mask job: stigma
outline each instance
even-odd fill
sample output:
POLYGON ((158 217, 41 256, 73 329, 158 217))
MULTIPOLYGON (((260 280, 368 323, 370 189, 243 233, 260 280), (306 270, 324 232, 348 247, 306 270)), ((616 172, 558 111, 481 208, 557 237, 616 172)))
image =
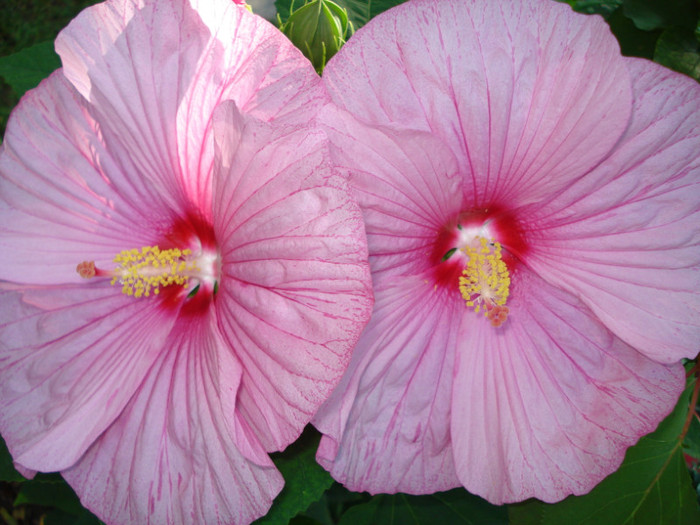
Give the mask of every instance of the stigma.
POLYGON ((494 327, 501 326, 507 318, 509 310, 505 305, 509 294, 510 282, 510 276, 507 265, 502 259, 502 248, 500 243, 481 237, 475 237, 474 241, 460 249, 467 255, 467 262, 459 279, 459 289, 468 307, 472 307, 478 314, 481 310, 494 327))
POLYGON ((192 250, 188 249, 181 250, 177 248, 162 249, 157 246, 146 246, 139 249, 124 250, 115 256, 113 260, 117 265, 113 270, 104 270, 96 267, 94 261, 85 261, 78 264, 76 270, 81 277, 88 279, 96 277, 110 277, 112 285, 120 285, 123 294, 137 298, 158 295, 164 287, 178 286, 185 292, 189 290, 188 297, 196 294, 202 282, 211 282, 213 289, 216 290, 216 267, 214 258, 202 255, 194 256, 192 250), (204 261, 204 267, 199 266, 204 261))

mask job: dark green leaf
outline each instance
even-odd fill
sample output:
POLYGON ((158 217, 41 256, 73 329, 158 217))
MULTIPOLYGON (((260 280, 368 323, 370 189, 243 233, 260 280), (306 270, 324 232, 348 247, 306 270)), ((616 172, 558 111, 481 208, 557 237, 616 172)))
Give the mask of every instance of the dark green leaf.
POLYGON ((695 525, 700 522, 700 513, 683 458, 682 447, 679 439, 686 417, 691 386, 681 397, 674 411, 662 422, 654 433, 642 438, 638 444, 628 450, 625 460, 619 470, 605 479, 587 495, 577 497, 571 496, 558 504, 548 504, 533 500, 520 504, 509 506, 510 525, 641 525, 652 524, 695 525))
POLYGON ((44 525, 100 525, 102 522, 95 516, 85 509, 78 515, 68 513, 57 509, 52 509, 43 516, 42 523, 44 525))
POLYGON ((34 505, 38 505, 55 508, 72 515, 78 515, 84 512, 79 500, 72 488, 58 475, 50 475, 38 474, 34 479, 24 482, 14 503, 15 506, 26 504, 34 505))
POLYGON ((8 56, 0 57, 0 74, 19 96, 23 95, 26 91, 35 87, 54 70, 61 66, 60 60, 54 51, 54 43, 50 41, 35 45, 8 56))
POLYGON ((624 14, 631 19, 638 28, 644 30, 650 30, 661 29, 676 26, 694 29, 698 18, 698 0, 624 0, 624 14))
POLYGON ((60 29, 64 27, 85 7, 96 2, 96 0, 63 0, 50 2, 34 0, 2 0, 0 12, 0 55, 6 55, 18 50, 49 39, 53 40, 60 29))
POLYGON ((691 422, 683 443, 684 451, 691 456, 699 460, 700 460, 700 422, 696 416, 691 422))
MULTIPOLYGON (((275 5, 278 14, 280 18, 283 22, 287 20, 289 16, 293 1, 294 0, 275 0, 275 5)), ((299 6, 304 4, 303 0, 299 0, 294 3, 293 7, 298 8, 299 6)))
POLYGON ((299 439, 282 453, 273 455, 273 460, 285 479, 285 486, 275 500, 269 514, 254 523, 259 525, 268 524, 287 525, 292 518, 309 507, 309 505, 321 498, 325 490, 329 488, 333 482, 330 476, 315 460, 315 454, 320 438, 319 434, 312 427, 308 427, 299 439))
POLYGON ((695 37, 693 31, 681 28, 671 28, 664 31, 661 35, 657 43, 654 58, 655 61, 670 68, 700 80, 700 43, 695 37))
POLYGON ((368 502, 372 496, 366 493, 351 492, 338 483, 334 483, 323 495, 318 501, 309 506, 303 514, 305 516, 315 520, 322 525, 337 525, 342 515, 350 508, 356 505, 368 502))
POLYGON ((9 482, 18 481, 16 482, 22 481, 25 479, 14 467, 13 461, 4 441, 1 437, 0 440, 0 481, 9 482))
POLYGON ((632 21, 623 14, 621 8, 610 15, 607 19, 609 25, 620 45, 622 54, 626 56, 633 56, 653 59, 657 41, 662 31, 643 31, 637 28, 632 21))
POLYGON ((292 519, 289 523, 289 525, 323 525, 322 523, 314 519, 304 515, 300 515, 292 519))
POLYGON ((586 14, 599 14, 607 18, 611 14, 621 6, 624 0, 568 0, 567 2, 575 11, 586 14))
POLYGON ((497 507, 476 496, 469 493, 463 489, 455 489, 450 491, 421 496, 414 496, 403 494, 375 496, 367 503, 354 506, 345 513, 340 521, 340 525, 374 524, 381 525, 503 525, 508 523, 506 507, 497 507))

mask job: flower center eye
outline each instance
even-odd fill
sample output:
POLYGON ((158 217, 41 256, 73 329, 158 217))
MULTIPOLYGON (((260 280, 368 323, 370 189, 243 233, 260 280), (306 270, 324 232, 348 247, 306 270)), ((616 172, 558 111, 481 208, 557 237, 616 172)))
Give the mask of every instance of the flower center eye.
POLYGON ((482 237, 476 237, 474 242, 460 249, 468 256, 468 261, 459 278, 459 289, 468 306, 473 308, 478 313, 483 307, 484 313, 494 327, 502 325, 506 320, 509 310, 505 305, 509 294, 510 276, 507 266, 501 256, 502 247, 498 242, 488 240, 482 237))
MULTIPOLYGON (((177 248, 162 250, 157 246, 146 246, 139 249, 125 250, 116 255, 113 261, 118 264, 117 268, 108 271, 96 268, 94 262, 88 260, 77 265, 77 271, 82 278, 102 277, 111 277, 111 285, 119 283, 122 287, 122 293, 136 298, 153 294, 159 294, 161 288, 176 285, 188 288, 191 277, 203 281, 211 280, 216 290, 216 283, 213 271, 200 268, 198 263, 203 261, 214 268, 214 259, 202 256, 194 258, 191 249, 181 250, 177 248)), ((194 295, 200 287, 198 283, 190 292, 189 296, 194 295)))

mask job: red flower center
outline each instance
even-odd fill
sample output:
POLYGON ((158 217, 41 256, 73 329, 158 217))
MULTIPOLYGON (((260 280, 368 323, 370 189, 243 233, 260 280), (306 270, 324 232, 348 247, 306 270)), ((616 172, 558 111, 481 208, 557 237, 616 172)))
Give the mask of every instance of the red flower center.
POLYGON ((513 215, 494 207, 463 212, 451 219, 437 235, 431 256, 435 285, 460 294, 468 307, 473 307, 476 313, 482 311, 494 326, 500 326, 505 320, 509 311, 505 304, 510 292, 511 276, 515 267, 526 250, 526 246, 518 224, 513 215))
POLYGON ((137 299, 144 298, 160 297, 161 304, 166 308, 181 307, 180 313, 186 315, 204 312, 218 290, 221 271, 220 257, 211 226, 199 219, 189 217, 183 220, 176 221, 173 226, 156 245, 123 250, 112 259, 116 266, 111 269, 96 268, 94 261, 85 261, 78 264, 77 271, 81 277, 88 279, 96 277, 111 278, 111 284, 120 286, 122 293, 137 299))

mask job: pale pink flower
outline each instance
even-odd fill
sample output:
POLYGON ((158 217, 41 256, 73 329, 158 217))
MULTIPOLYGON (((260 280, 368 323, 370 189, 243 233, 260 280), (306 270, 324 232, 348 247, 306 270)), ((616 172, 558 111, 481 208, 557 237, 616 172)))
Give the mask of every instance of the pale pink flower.
POLYGON ((227 0, 169 0, 140 2, 115 0, 85 10, 59 35, 56 45, 64 66, 23 98, 11 117, 0 155, 0 382, 0 430, 20 470, 61 471, 86 506, 108 523, 248 523, 266 512, 284 481, 267 454, 282 449, 295 439, 340 378, 372 307, 362 219, 345 181, 330 169, 326 137, 310 122, 328 98, 311 64, 271 25, 227 0), (178 266, 171 277, 151 261, 135 270, 129 258, 144 263, 149 256, 178 266))
POLYGON ((428 0, 406 3, 376 18, 356 34, 324 70, 324 80, 340 109, 323 111, 336 162, 349 173, 366 221, 376 303, 373 316, 354 353, 346 376, 313 421, 324 434, 316 459, 352 491, 428 493, 461 486, 497 504, 536 497, 550 502, 586 492, 620 465, 626 450, 670 412, 685 383, 680 359, 697 354, 699 337, 700 85, 643 59, 623 58, 603 19, 575 14, 567 6, 548 1, 428 0))

